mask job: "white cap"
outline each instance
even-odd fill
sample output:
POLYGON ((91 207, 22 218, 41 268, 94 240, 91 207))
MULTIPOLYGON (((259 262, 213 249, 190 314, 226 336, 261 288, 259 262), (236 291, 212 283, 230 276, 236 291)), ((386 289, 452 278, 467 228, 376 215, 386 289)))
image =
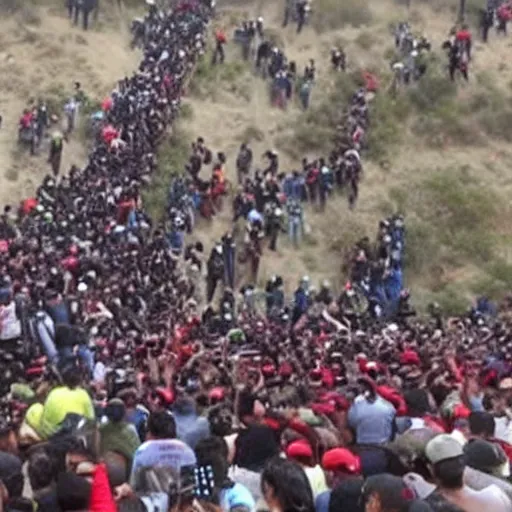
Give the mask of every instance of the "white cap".
POLYGON ((82 293, 86 292, 88 288, 86 283, 82 282, 80 282, 77 287, 77 291, 82 293))

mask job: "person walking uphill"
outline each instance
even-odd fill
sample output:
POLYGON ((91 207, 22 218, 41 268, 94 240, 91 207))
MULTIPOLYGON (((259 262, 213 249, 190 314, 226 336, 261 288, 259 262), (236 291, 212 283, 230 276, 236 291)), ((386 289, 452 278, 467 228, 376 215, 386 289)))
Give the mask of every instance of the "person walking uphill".
POLYGON ((55 132, 52 136, 48 161, 51 165, 54 176, 58 175, 60 171, 61 160, 62 156, 63 142, 63 135, 59 132, 55 132))
POLYGON ((212 59, 212 63, 213 65, 217 64, 217 59, 222 64, 225 60, 225 56, 224 45, 226 44, 227 40, 225 33, 221 28, 215 32, 215 40, 216 44, 214 53, 212 59))

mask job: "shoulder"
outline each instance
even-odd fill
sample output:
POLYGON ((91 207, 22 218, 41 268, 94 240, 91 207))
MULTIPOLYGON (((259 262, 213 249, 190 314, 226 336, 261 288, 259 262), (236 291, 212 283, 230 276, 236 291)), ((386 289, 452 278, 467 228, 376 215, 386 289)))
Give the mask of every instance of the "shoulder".
POLYGON ((225 494, 226 500, 228 503, 230 509, 237 507, 246 507, 252 510, 255 506, 255 502, 253 497, 249 490, 244 485, 239 483, 235 483, 232 488, 226 489, 225 494))

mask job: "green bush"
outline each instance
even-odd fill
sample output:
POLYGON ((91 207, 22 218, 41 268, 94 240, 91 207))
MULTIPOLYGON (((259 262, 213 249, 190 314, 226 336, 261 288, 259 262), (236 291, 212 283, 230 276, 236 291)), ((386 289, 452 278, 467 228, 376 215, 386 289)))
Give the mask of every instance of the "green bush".
POLYGON ((312 26, 319 32, 323 32, 327 30, 334 30, 349 25, 357 28, 371 23, 373 17, 368 0, 345 0, 341 2, 338 0, 316 0, 314 4, 314 10, 312 16, 312 26))
POLYGON ((190 136, 178 128, 176 129, 168 139, 160 144, 157 155, 158 163, 157 169, 151 180, 150 185, 143 190, 143 201, 151 217, 156 221, 162 220, 165 216, 168 196, 168 188, 172 177, 182 173, 190 155, 190 136))
POLYGON ((456 85, 449 80, 447 76, 442 76, 433 72, 428 71, 421 79, 416 86, 408 89, 408 96, 413 106, 419 113, 430 112, 434 109, 444 105, 456 98, 457 90, 456 85))
POLYGON ((387 157, 404 135, 404 125, 411 111, 407 99, 400 95, 393 98, 382 94, 378 94, 371 103, 370 108, 371 124, 367 133, 368 153, 369 158, 379 161, 387 157))

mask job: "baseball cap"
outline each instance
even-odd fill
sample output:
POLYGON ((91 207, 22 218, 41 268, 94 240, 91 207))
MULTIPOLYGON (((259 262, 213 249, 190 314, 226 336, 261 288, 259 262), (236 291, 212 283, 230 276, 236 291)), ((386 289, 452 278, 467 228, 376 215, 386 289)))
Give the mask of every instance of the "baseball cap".
POLYGON ((463 449, 461 444, 449 434, 441 434, 430 440, 425 449, 425 454, 427 458, 433 465, 443 461, 456 458, 463 456, 463 449))
POLYGON ((346 448, 335 448, 325 452, 322 458, 322 467, 327 471, 340 471, 351 474, 361 474, 361 462, 359 457, 346 448))
MULTIPOLYGON (((507 457, 503 449, 498 444, 480 439, 469 440, 464 449, 467 465, 475 469, 488 473, 499 475, 503 466, 506 465, 508 461, 507 457)), ((505 468, 509 474, 500 475, 507 477, 510 475, 508 465, 505 468)))
POLYGON ((286 457, 293 459, 299 457, 304 457, 308 458, 313 457, 313 451, 311 445, 307 441, 303 439, 299 439, 299 440, 291 442, 286 449, 286 457))

